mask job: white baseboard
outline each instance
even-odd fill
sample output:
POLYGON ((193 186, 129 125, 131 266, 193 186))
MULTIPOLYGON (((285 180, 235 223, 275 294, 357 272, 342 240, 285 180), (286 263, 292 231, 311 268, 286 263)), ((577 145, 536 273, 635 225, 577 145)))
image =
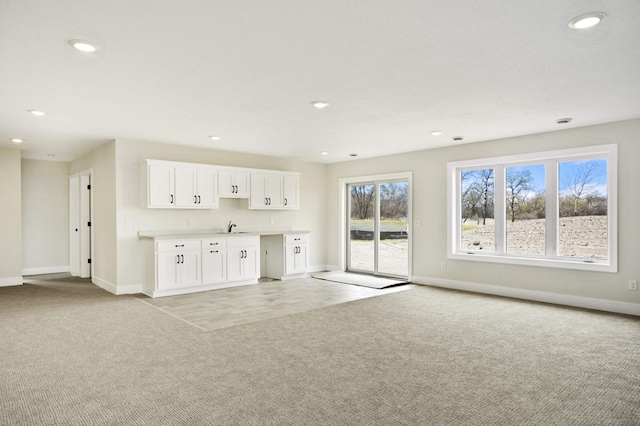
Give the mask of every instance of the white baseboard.
POLYGON ((436 278, 412 276, 412 283, 487 294, 541 302, 577 307, 631 315, 640 316, 640 304, 600 299, 530 290, 483 284, 479 283, 436 278))
POLYGON ((0 278, 0 287, 13 286, 21 285, 24 283, 22 275, 18 277, 14 277, 0 278))
POLYGON ((98 277, 92 277, 92 283, 101 288, 115 295, 129 294, 133 294, 142 293, 142 285, 117 286, 114 284, 102 279, 98 277))
POLYGON ((332 267, 332 265, 314 265, 309 267, 307 272, 309 276, 311 273, 318 272, 322 272, 337 269, 337 267, 332 267))
POLYGON ((63 273, 70 272, 70 268, 67 264, 67 266, 40 267, 34 268, 26 268, 22 270, 22 276, 39 275, 44 274, 63 273))

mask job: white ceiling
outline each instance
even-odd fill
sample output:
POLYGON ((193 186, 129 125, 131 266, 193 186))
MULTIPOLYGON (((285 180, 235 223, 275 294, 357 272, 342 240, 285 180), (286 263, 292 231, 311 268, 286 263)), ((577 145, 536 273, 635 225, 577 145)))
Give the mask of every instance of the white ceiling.
POLYGON ((349 153, 358 153, 360 158, 451 145, 453 136, 464 136, 464 143, 640 118, 640 0, 494 0, 472 1, 430 0, 188 0, 0 0, 0 148, 22 148, 24 158, 70 161, 111 139, 128 138, 271 155, 325 163, 350 160, 349 153), (580 31, 568 29, 567 22, 576 16, 593 11, 606 12, 607 18, 595 28, 580 31), (79 53, 66 43, 75 37, 96 42, 100 49, 93 55, 79 53), (332 104, 322 111, 312 107, 310 101, 327 100, 332 104), (30 108, 45 111, 47 115, 38 119, 27 112, 30 108), (572 116, 572 123, 558 126, 556 119, 572 116), (26 140, 19 146, 8 139, 17 137, 26 140), (434 129, 445 132, 437 138, 430 134, 434 129), (209 140, 208 135, 220 135, 220 141, 209 140))

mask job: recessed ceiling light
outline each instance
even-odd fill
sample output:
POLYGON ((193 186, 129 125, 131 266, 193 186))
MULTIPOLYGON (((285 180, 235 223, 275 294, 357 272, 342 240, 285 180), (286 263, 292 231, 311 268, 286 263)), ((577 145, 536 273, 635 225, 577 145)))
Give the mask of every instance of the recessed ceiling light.
POLYGON ((312 106, 318 109, 322 109, 325 108, 330 105, 330 103, 326 101, 314 101, 310 103, 312 104, 312 106))
POLYGON ((464 138, 461 136, 455 136, 451 138, 453 139, 451 140, 458 141, 462 141, 464 138))
POLYGON ((209 139, 216 141, 220 140, 220 137, 218 136, 213 135, 208 137, 211 138, 209 139))
POLYGON ((444 132, 440 131, 433 131, 430 133, 434 136, 439 136, 444 132))
POLYGON ((328 152, 324 151, 320 152, 320 155, 324 155, 322 156, 328 155, 328 152))
POLYGON ((45 112, 44 112, 37 110, 28 110, 28 112, 35 116, 41 117, 42 116, 46 115, 45 112))
POLYGON ((584 29, 592 27, 598 24, 606 18, 606 14, 599 12, 593 12, 591 13, 585 14, 577 17, 571 20, 568 24, 569 27, 573 29, 584 29))
POLYGON ((23 141, 23 139, 17 138, 12 138, 11 141, 15 143, 22 143, 23 141))
POLYGON ((70 45, 79 51, 83 52, 84 53, 92 53, 96 51, 97 47, 91 42, 84 40, 76 39, 72 39, 68 41, 69 45, 70 45))
POLYGON ((555 121, 559 124, 566 124, 572 121, 572 118, 562 118, 555 121))

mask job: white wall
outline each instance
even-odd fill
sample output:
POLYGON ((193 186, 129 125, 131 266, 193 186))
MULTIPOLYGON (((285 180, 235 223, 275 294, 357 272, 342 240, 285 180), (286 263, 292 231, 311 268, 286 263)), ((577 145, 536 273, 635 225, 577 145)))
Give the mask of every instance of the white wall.
POLYGON ((13 285, 19 285, 23 283, 22 276, 22 236, 21 213, 22 209, 21 194, 21 154, 19 150, 0 148, 0 198, 2 202, 0 208, 0 246, 0 286, 13 285))
POLYGON ((69 163, 46 161, 22 160, 21 186, 22 190, 22 267, 23 275, 28 275, 69 271, 69 236, 68 187, 69 163))
POLYGON ((117 281, 118 293, 134 291, 148 278, 144 276, 142 266, 144 255, 142 243, 137 237, 137 232, 141 230, 186 230, 188 220, 193 220, 193 229, 223 229, 231 219, 237 225, 237 230, 266 229, 285 229, 306 230, 311 232, 310 263, 312 269, 324 269, 326 262, 326 218, 324 205, 326 198, 326 165, 295 161, 287 159, 192 147, 186 148, 181 146, 141 141, 116 140, 117 186, 117 262, 118 268, 117 281), (301 172, 300 183, 300 210, 284 211, 270 211, 248 210, 248 200, 220 199, 220 208, 211 210, 165 209, 148 209, 142 205, 144 189, 141 182, 140 162, 145 159, 154 159, 242 167, 301 172), (132 228, 126 228, 126 221, 131 221, 132 228))
POLYGON ((328 217, 327 263, 338 266, 337 250, 331 250, 339 245, 338 179, 347 177, 408 171, 413 171, 413 219, 421 219, 421 227, 413 229, 413 273, 415 281, 453 286, 471 283, 501 287, 503 291, 517 289, 521 295, 537 292, 640 304, 640 292, 628 290, 628 279, 640 279, 640 252, 637 239, 640 234, 640 192, 637 187, 640 180, 640 119, 621 122, 451 147, 335 164, 328 166, 328 217), (447 183, 446 178, 447 162, 454 161, 612 143, 619 145, 618 238, 619 270, 617 274, 498 264, 447 259, 447 183), (447 262, 447 270, 440 269, 441 262, 447 262))
POLYGON ((110 290, 115 289, 117 278, 117 269, 116 220, 116 177, 115 154, 115 140, 103 145, 90 153, 72 162, 69 169, 69 174, 81 172, 92 168, 92 195, 93 199, 92 212, 93 245, 92 258, 92 282, 110 290))

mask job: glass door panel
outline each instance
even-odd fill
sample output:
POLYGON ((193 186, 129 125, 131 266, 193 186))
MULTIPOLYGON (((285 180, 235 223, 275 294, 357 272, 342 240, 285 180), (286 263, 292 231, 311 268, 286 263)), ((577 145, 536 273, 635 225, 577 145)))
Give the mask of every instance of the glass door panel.
POLYGON ((349 200, 348 207, 347 254, 348 258, 347 269, 352 271, 373 273, 375 270, 375 219, 376 215, 375 202, 375 184, 352 184, 347 187, 349 200))
POLYGON ((382 275, 408 276, 408 182, 403 180, 398 182, 377 183, 379 197, 378 244, 377 254, 378 258, 378 267, 376 272, 382 275))

